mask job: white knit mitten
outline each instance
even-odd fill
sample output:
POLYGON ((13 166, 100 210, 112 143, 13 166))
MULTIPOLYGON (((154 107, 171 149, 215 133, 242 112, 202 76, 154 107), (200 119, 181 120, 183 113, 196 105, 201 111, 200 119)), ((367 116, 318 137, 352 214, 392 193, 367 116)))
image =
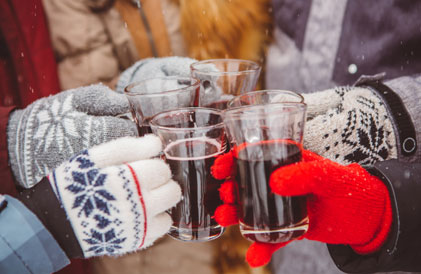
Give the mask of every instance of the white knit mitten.
POLYGON ((303 94, 308 107, 308 120, 305 127, 304 144, 306 148, 334 161, 344 164, 348 164, 352 162, 356 162, 360 164, 372 164, 376 162, 397 157, 397 148, 395 135, 390 118, 384 103, 375 92, 367 88, 346 86, 310 94, 303 94))
POLYGON ((171 178, 171 173, 168 165, 158 158, 152 158, 159 154, 162 148, 159 138, 153 135, 148 135, 141 138, 126 137, 103 144, 82 152, 61 165, 48 177, 56 195, 65 210, 85 258, 102 255, 117 255, 130 252, 150 246, 159 237, 168 231, 172 223, 171 217, 165 212, 176 204, 181 199, 181 189, 171 178))

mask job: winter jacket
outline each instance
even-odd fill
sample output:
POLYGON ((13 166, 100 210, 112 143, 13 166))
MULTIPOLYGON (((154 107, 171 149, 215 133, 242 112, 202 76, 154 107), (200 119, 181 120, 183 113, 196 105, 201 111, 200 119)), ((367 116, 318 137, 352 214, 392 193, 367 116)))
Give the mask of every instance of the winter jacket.
POLYGON ((0 107, 0 176, 1 180, 0 189, 0 193, 15 195, 16 191, 11 171, 8 164, 7 141, 6 130, 9 114, 15 107, 22 108, 39 98, 52 94, 57 93, 59 89, 57 70, 46 24, 45 17, 40 0, 32 0, 30 4, 23 4, 22 2, 13 0, 0 1, 0 107))
POLYGON ((269 0, 241 1, 243 0, 223 1, 205 0, 197 1, 173 0, 152 1, 148 0, 103 0, 99 1, 87 0, 43 0, 49 24, 52 42, 58 65, 61 90, 98 82, 102 82, 112 85, 113 80, 126 68, 139 59, 155 56, 187 56, 198 59, 223 58, 235 58, 246 59, 262 62, 265 49, 270 39, 270 28, 269 0), (136 3, 140 2, 140 9, 136 3))
POLYGON ((6 0, 0 2, 0 106, 13 106, 24 107, 41 97, 56 93, 59 91, 56 65, 46 24, 44 11, 40 0, 34 0, 29 3, 24 4, 20 1, 14 0, 6 0))
POLYGON ((0 196, 0 273, 15 273, 28 274, 32 273, 43 274, 48 274, 59 270, 71 262, 50 233, 43 225, 38 218, 19 201, 7 195, 3 196, 0 196))
POLYGON ((43 0, 44 9, 45 8, 54 51, 58 65, 58 69, 60 84, 62 90, 73 88, 99 82, 109 82, 123 70, 139 58, 135 46, 131 40, 129 32, 125 26, 118 11, 112 7, 114 1, 91 1, 87 0, 65 1, 43 0))
POLYGON ((57 93, 59 89, 57 70, 46 24, 45 17, 41 2, 38 0, 31 1, 31 5, 13 0, 8 0, 4 1, 0 1, 0 176, 1 180, 0 187, 0 193, 4 194, 17 195, 12 173, 8 164, 7 140, 6 131, 9 114, 15 107, 23 108, 38 98, 52 94, 57 93))
MULTIPOLYGON (((17 108, 23 108, 39 98, 60 92, 56 64, 49 36, 44 10, 40 0, 33 0, 26 2, 12 0, 0 1, 0 138, 0 193, 16 196, 17 190, 9 163, 6 130, 10 112, 17 108)), ((29 226, 22 232, 27 237, 23 237, 18 242, 14 255, 19 254, 23 249, 32 251, 39 250, 39 255, 49 255, 43 259, 26 261, 28 269, 39 269, 39 261, 48 261, 61 258, 53 256, 59 249, 52 249, 52 254, 44 254, 40 245, 49 242, 53 247, 55 240, 48 238, 48 232, 32 217, 33 225, 27 218, 29 211, 22 206, 18 206, 14 208, 20 211, 21 216, 29 226), (40 242, 35 241, 41 236, 40 242)), ((61 274, 70 273, 82 273, 85 268, 84 263, 79 260, 72 260, 72 264, 60 271, 61 274)), ((51 262, 52 268, 44 268, 49 271, 57 270, 67 264, 62 261, 51 262)), ((18 229, 25 229, 19 221, 18 229)), ((15 273, 21 273, 17 265, 15 273)))
POLYGON ((421 189, 421 167, 418 163, 421 159, 421 76, 421 37, 419 28, 421 24, 421 2, 408 0, 375 2, 358 0, 348 1, 315 0, 311 1, 273 0, 274 18, 275 25, 274 40, 268 51, 266 71, 266 87, 287 89, 303 92, 310 92, 334 87, 340 85, 357 85, 366 86, 376 91, 383 100, 392 119, 398 147, 398 159, 379 162, 367 169, 382 179, 389 189, 392 203, 394 220, 388 240, 378 252, 364 256, 354 253, 349 246, 329 245, 329 254, 323 244, 309 241, 298 241, 276 253, 272 261, 272 268, 275 273, 341 273, 335 266, 345 272, 355 273, 387 271, 421 271, 421 258, 419 252, 421 245, 420 199, 421 189), (375 81, 373 77, 359 78, 363 75, 373 75, 386 72, 382 82, 375 81))

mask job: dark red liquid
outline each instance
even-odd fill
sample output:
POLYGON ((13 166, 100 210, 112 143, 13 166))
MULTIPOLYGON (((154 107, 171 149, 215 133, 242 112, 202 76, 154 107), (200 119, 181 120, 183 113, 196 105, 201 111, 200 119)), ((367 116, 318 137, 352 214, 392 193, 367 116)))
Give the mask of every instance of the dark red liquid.
POLYGON ((216 208, 221 204, 218 189, 222 181, 214 179, 210 172, 210 169, 214 162, 216 156, 220 154, 220 147, 211 142, 201 139, 196 138, 194 139, 187 139, 170 146, 165 150, 166 160, 170 167, 173 175, 173 179, 178 182, 182 190, 183 198, 171 211, 171 216, 173 220, 173 229, 170 230, 170 235, 181 240, 198 241, 210 240, 222 234, 223 230, 212 217, 216 208))
POLYGON ((205 107, 212 108, 213 108, 221 110, 225 110, 227 107, 229 100, 223 100, 221 101, 217 101, 210 104, 205 107))
POLYGON ((150 126, 145 124, 141 125, 142 126, 137 125, 137 129, 139 134, 139 136, 144 136, 144 135, 152 133, 152 130, 150 126))
POLYGON ((272 243, 277 243, 287 241, 300 236, 306 232, 307 226, 307 218, 306 199, 304 196, 286 197, 277 195, 271 192, 269 184, 269 180, 271 173, 280 167, 294 163, 301 160, 301 152, 298 146, 284 141, 270 141, 257 144, 250 145, 239 151, 236 161, 237 175, 236 179, 239 184, 240 218, 241 227, 243 236, 248 239, 254 241, 272 243), (287 229, 296 227, 297 229, 287 229))
POLYGON ((151 117, 146 117, 148 118, 143 118, 143 121, 140 121, 136 118, 135 120, 137 128, 139 135, 140 136, 144 136, 144 135, 152 133, 152 130, 150 126, 149 127, 149 122, 151 119, 151 117))

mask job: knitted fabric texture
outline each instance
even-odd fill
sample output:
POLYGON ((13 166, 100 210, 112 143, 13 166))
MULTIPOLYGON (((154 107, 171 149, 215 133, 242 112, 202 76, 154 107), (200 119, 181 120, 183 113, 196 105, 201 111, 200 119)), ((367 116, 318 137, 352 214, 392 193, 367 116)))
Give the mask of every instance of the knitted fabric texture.
POLYGON ((165 212, 179 201, 182 194, 178 184, 171 180, 171 174, 168 166, 161 159, 147 159, 156 156, 160 151, 161 147, 158 137, 150 135, 140 139, 124 138, 86 150, 75 156, 55 170, 49 177, 51 185, 67 214, 85 257, 105 255, 118 255, 148 247, 159 237, 168 231, 172 223, 170 216, 165 212))
POLYGON ((173 57, 149 58, 137 62, 123 72, 120 76, 117 83, 116 88, 117 93, 123 93, 126 86, 134 82, 158 77, 171 76, 175 76, 190 77, 190 65, 198 60, 185 57, 179 57, 175 56, 173 57))
POLYGON ((308 107, 308 120, 305 126, 304 143, 305 148, 334 161, 342 164, 357 163, 364 165, 374 164, 375 162, 395 158, 397 157, 397 149, 396 138, 391 121, 383 101, 372 91, 366 88, 354 87, 336 87, 338 88, 311 94, 303 94, 308 107))
MULTIPOLYGON (((308 239, 333 244, 348 244, 358 253, 364 254, 373 252, 380 248, 388 234, 392 220, 392 213, 390 200, 387 188, 377 177, 371 175, 356 163, 345 166, 341 165, 317 155, 307 150, 303 150, 303 161, 280 168, 271 174, 270 187, 274 193, 283 196, 307 195, 308 199, 307 203, 309 220, 309 228, 304 237, 308 239)), ((220 188, 221 198, 224 202, 215 212, 215 220, 223 226, 227 226, 238 223, 237 209, 232 197, 235 193, 235 189, 232 185, 234 181, 228 180, 220 188)), ((273 252, 290 242, 275 244, 253 243, 247 253, 246 258, 250 266, 255 267, 263 265, 269 262, 273 252)), ((225 171, 223 166, 215 167, 216 174, 230 174, 232 164, 227 164, 225 171)), ((221 165, 230 157, 221 157, 224 161, 214 161, 221 165)))
POLYGON ((349 244, 360 254, 370 253, 377 250, 385 240, 391 225, 392 217, 391 204, 387 188, 380 179, 371 175, 359 165, 355 163, 346 166, 340 165, 304 149, 302 162, 281 168, 271 174, 270 185, 273 192, 282 196, 308 195, 308 202, 309 228, 304 238, 332 244, 349 244))
POLYGON ((24 109, 14 111, 10 117, 7 131, 9 156, 13 174, 21 186, 28 188, 34 185, 66 159, 86 148, 124 136, 137 136, 137 131, 134 123, 128 120, 115 117, 116 115, 128 112, 128 102, 124 96, 116 93, 102 85, 93 85, 70 90, 48 97, 39 99, 24 109))

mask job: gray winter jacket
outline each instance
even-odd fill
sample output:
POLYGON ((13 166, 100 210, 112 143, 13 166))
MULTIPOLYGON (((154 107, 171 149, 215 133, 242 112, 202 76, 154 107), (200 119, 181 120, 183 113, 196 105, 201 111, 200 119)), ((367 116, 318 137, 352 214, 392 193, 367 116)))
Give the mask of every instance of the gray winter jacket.
POLYGON ((288 89, 305 93, 330 88, 340 85, 367 85, 377 91, 382 98, 392 119, 398 147, 398 159, 377 163, 369 170, 383 179, 390 190, 394 216, 391 235, 382 250, 370 256, 359 256, 346 246, 329 246, 329 252, 325 244, 303 240, 295 242, 276 252, 272 260, 272 268, 275 273, 289 274, 326 273, 342 273, 335 264, 343 271, 355 273, 389 271, 421 271, 421 225, 421 165, 415 163, 421 161, 421 1, 405 0, 387 0, 377 1, 355 0, 273 0, 273 7, 275 22, 275 40, 269 49, 266 70, 266 88, 288 89), (374 75, 386 72, 382 82, 371 81, 369 76, 357 82, 362 75, 374 75))

